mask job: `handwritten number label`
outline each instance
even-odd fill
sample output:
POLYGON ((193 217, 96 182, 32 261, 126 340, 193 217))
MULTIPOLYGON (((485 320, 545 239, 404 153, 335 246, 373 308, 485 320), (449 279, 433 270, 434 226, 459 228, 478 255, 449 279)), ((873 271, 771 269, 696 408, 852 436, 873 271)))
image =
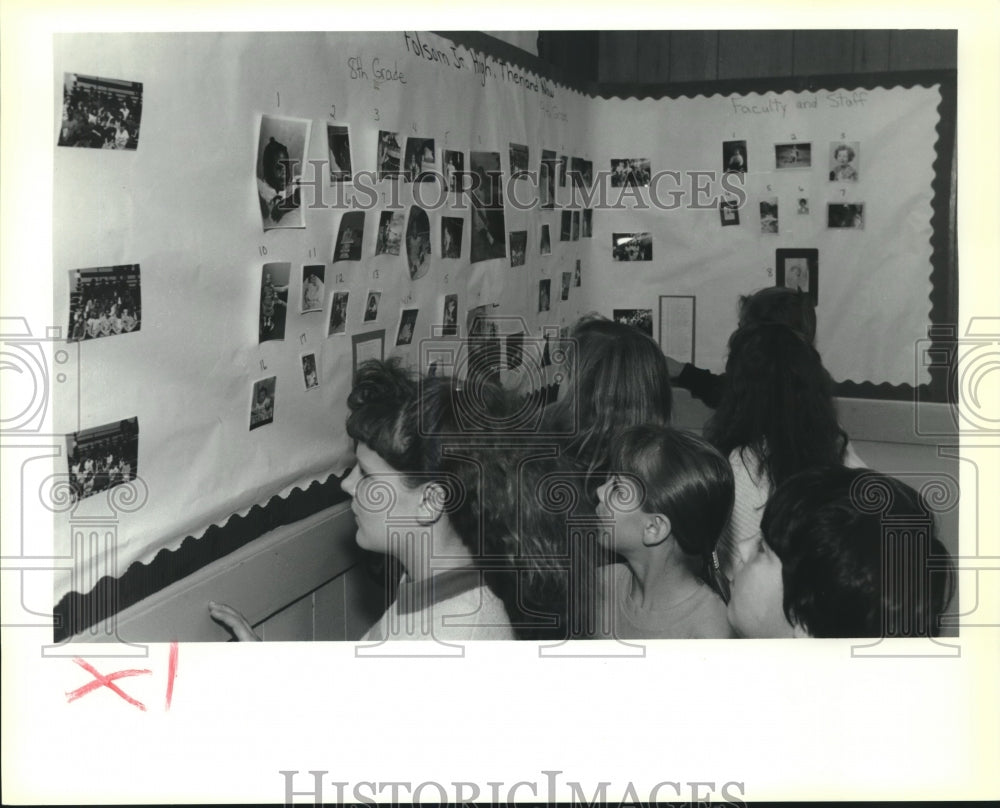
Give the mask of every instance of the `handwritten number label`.
POLYGON ((767 267, 766 269, 766 273, 768 277, 772 277, 773 275, 773 268, 771 267, 767 267))
POLYGON ((844 197, 846 196, 846 189, 842 189, 840 190, 842 197, 844 197))
POLYGON ((793 141, 797 140, 797 138, 796 134, 792 133, 790 137, 791 140, 793 141))
POLYGON ((267 255, 268 254, 267 247, 263 245, 259 245, 259 252, 262 257, 267 255))
POLYGON ((768 192, 772 191, 772 187, 771 185, 767 185, 766 187, 768 192))
POLYGON ((375 121, 377 122, 381 120, 380 115, 379 109, 377 108, 373 108, 374 118, 375 121))
POLYGON ((310 248, 308 254, 309 258, 315 258, 316 254, 316 249, 317 248, 314 247, 310 248))
POLYGON ((372 276, 373 279, 376 280, 380 278, 380 273, 378 269, 377 269, 373 271, 372 276))
POLYGON ((840 135, 840 137, 842 140, 847 138, 845 137, 847 137, 845 132, 841 132, 840 135))
POLYGON ((280 108, 280 92, 276 91, 276 106, 280 108))
POLYGON ((332 119, 336 119, 336 105, 331 105, 331 109, 330 116, 332 119))
POLYGON ((260 365, 261 371, 266 371, 267 367, 263 359, 260 360, 260 365))
POLYGON ((416 134, 418 130, 416 125, 414 121, 411 125, 412 131, 416 134))
POLYGON ((344 277, 342 273, 338 273, 337 278, 337 283, 342 284, 345 282, 344 277))
POLYGON ((445 274, 444 277, 443 281, 446 286, 449 282, 449 274, 445 274))

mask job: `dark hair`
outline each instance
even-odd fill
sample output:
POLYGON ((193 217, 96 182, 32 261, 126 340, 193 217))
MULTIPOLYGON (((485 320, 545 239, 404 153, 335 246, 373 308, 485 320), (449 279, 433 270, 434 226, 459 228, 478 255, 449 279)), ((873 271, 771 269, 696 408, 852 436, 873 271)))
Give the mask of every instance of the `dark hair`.
POLYGON ((738 329, 730 338, 723 392, 719 406, 705 426, 706 437, 727 457, 735 448, 741 450, 744 463, 755 462, 754 473, 765 473, 771 485, 778 485, 794 473, 809 467, 841 464, 848 438, 839 425, 832 394, 832 382, 815 349, 800 335, 784 325, 760 324, 738 329))
POLYGON ((644 490, 643 512, 664 514, 670 521, 672 534, 683 551, 701 561, 701 573, 709 583, 713 583, 711 571, 714 567, 712 556, 721 533, 729 519, 734 499, 734 486, 732 470, 728 460, 704 439, 690 433, 659 425, 642 425, 625 429, 615 438, 611 472, 632 475, 642 483, 644 490))
POLYGON ((608 469, 615 434, 625 428, 642 424, 668 425, 671 416, 672 395, 665 355, 655 342, 636 328, 602 318, 590 316, 577 321, 569 333, 569 354, 576 363, 571 376, 564 384, 569 384, 569 393, 546 412, 548 422, 573 431, 565 442, 564 451, 590 472, 604 472, 608 469))
POLYGON ((262 160, 262 174, 265 181, 277 190, 282 190, 284 183, 279 187, 279 181, 276 175, 275 169, 280 161, 289 159, 289 153, 287 147, 282 143, 271 137, 263 149, 262 160))
POLYGON ((954 568, 948 552, 937 537, 933 516, 918 493, 895 478, 871 470, 831 467, 807 471, 790 478, 775 490, 764 510, 761 523, 762 537, 782 562, 783 606, 786 618, 817 637, 937 636, 941 617, 954 591, 954 568), (928 561, 933 558, 935 571, 928 575, 928 561), (895 529, 885 530, 894 521, 895 529))
POLYGON ((741 296, 739 300, 739 328, 764 323, 771 323, 785 325, 800 334, 811 344, 815 343, 816 323, 816 314, 809 295, 800 290, 783 287, 766 287, 748 296, 741 296))
POLYGON ((848 156, 848 160, 849 162, 854 160, 856 155, 852 147, 845 144, 838 144, 834 149, 834 158, 842 151, 846 151, 848 156))

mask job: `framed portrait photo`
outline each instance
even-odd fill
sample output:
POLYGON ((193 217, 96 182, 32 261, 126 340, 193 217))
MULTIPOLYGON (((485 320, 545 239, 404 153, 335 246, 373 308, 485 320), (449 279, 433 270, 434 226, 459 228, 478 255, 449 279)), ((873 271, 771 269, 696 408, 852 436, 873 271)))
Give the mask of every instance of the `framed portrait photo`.
POLYGON ((361 334, 357 334, 352 337, 352 377, 356 374, 359 366, 364 362, 371 359, 383 360, 385 356, 385 329, 380 329, 361 334))
POLYGON ((818 305, 818 250, 813 248, 805 249, 776 249, 776 286, 800 290, 808 294, 814 307, 818 305))

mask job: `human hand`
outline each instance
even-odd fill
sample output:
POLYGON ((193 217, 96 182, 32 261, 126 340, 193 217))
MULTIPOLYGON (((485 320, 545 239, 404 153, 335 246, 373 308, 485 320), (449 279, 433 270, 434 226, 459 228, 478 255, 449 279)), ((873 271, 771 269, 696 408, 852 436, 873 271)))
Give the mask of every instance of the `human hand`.
POLYGON ((260 637, 256 634, 244 616, 230 606, 210 601, 209 610, 211 618, 226 627, 238 641, 244 642, 249 641, 261 641, 260 637))

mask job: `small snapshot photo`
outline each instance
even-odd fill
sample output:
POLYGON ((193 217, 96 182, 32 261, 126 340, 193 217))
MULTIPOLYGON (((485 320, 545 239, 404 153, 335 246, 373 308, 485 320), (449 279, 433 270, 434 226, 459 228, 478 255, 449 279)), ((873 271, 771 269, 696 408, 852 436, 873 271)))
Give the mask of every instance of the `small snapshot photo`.
POLYGON ((829 228, 840 229, 864 229, 864 203, 839 204, 831 202, 828 207, 827 223, 829 228))
POLYGON ((560 241, 570 241, 571 237, 572 221, 572 212, 568 210, 563 210, 561 213, 561 218, 560 241))
POLYGON ((64 73, 62 117, 58 142, 58 146, 121 150, 136 150, 138 145, 143 95, 143 83, 69 73, 64 73))
POLYGON ((581 238, 591 238, 593 229, 593 209, 589 208, 582 210, 581 227, 581 238))
POLYGON ((649 158, 619 158, 611 160, 611 187, 639 186, 644 187, 649 185, 651 177, 651 164, 649 158))
POLYGON ((305 228, 300 196, 299 182, 311 126, 310 120, 263 115, 260 124, 256 170, 258 198, 264 231, 279 228, 305 228))
POLYGON ((527 231, 511 231, 510 236, 510 257, 511 267, 521 266, 525 264, 526 256, 527 231))
POLYGON ((777 197, 770 197, 759 201, 760 221, 760 232, 763 234, 778 234, 779 230, 778 207, 778 201, 777 197))
POLYGON ((499 152, 486 152, 472 151, 470 155, 470 169, 478 178, 478 186, 472 189, 470 259, 471 263, 506 257, 506 235, 501 168, 499 152))
POLYGON ((649 337, 653 337, 652 316, 652 309, 613 309, 613 321, 636 328, 649 337))
POLYGON ((848 142, 838 141, 830 143, 829 181, 856 181, 859 175, 860 145, 857 141, 848 142))
POLYGON ((571 226, 571 240, 574 241, 579 240, 580 236, 580 223, 581 215, 579 210, 572 211, 571 226))
POLYGON ((775 166, 777 170, 811 168, 811 143, 793 143, 775 144, 775 166))
POLYGON ((341 218, 337 239, 332 260, 334 263, 342 261, 360 261, 362 256, 362 248, 364 229, 365 211, 348 211, 341 218))
POLYGON ((329 178, 331 183, 350 182, 352 178, 352 165, 349 132, 349 127, 345 125, 339 125, 327 124, 327 133, 329 164, 329 178))
POLYGON ((612 233, 612 255, 614 261, 652 261, 652 237, 650 233, 612 233))
POLYGON ((405 223, 405 213, 401 211, 384 211, 380 214, 380 218, 376 240, 375 255, 386 254, 399 255, 405 223))
POLYGON ((555 204, 556 177, 558 170, 558 163, 555 152, 550 150, 543 150, 540 166, 539 185, 540 207, 544 209, 553 209, 555 204))
POLYGON ((138 264, 99 268, 70 270, 70 277, 68 341, 75 342, 117 335, 140 330, 141 316, 140 268, 138 264))
POLYGON ((461 190, 462 176, 465 170, 465 166, 464 153, 460 151, 449 150, 445 150, 443 154, 443 164, 447 190, 453 192, 461 190))
POLYGON ((139 431, 138 418, 133 418, 79 431, 66 436, 67 465, 72 498, 74 502, 136 479, 138 472, 137 464, 139 431))
POLYGON ((441 217, 441 233, 442 243, 441 252, 442 258, 449 259, 457 259, 461 257, 461 251, 464 226, 464 219, 457 217, 441 217))
POLYGON ((432 181, 435 177, 436 156, 434 139, 414 137, 408 137, 405 153, 403 177, 405 181, 412 182, 432 181))
POLYGON ((573 284, 576 288, 581 286, 581 259, 576 259, 574 271, 573 276, 573 284))
POLYGON ((818 305, 818 249, 777 249, 776 254, 776 286, 798 290, 808 294, 813 305, 818 305))
POLYGON ((291 264, 287 262, 271 262, 263 265, 261 277, 261 288, 259 318, 259 344, 267 341, 284 339, 287 310, 291 264))
POLYGON ((442 336, 457 336, 457 324, 458 298, 457 294, 450 294, 445 295, 442 309, 442 336))
POLYGON ((336 291, 332 294, 329 312, 329 320, 327 332, 327 337, 346 333, 346 321, 349 296, 349 291, 336 291))
POLYGON ((306 313, 322 310, 325 297, 324 285, 325 281, 325 264, 317 265, 304 265, 302 269, 302 289, 300 313, 306 313))
POLYGON ((370 322, 376 320, 378 316, 379 307, 381 295, 381 291, 377 290, 368 290, 366 298, 365 310, 363 322, 370 322))
POLYGON ((568 155, 561 155, 558 159, 558 166, 559 172, 558 183, 558 187, 566 187, 568 171, 569 161, 568 155))
POLYGON ((378 135, 377 154, 377 176, 378 180, 399 178, 401 172, 402 161, 398 137, 397 133, 384 130, 380 130, 378 135))
POLYGON ((732 140, 730 141, 724 141, 722 145, 723 157, 723 172, 733 172, 742 173, 748 171, 747 148, 745 140, 732 140))
POLYGON ((538 313, 550 311, 551 287, 551 279, 543 279, 539 281, 538 306, 538 313))
POLYGON ((540 255, 547 255, 551 254, 551 245, 550 228, 549 224, 541 224, 540 243, 540 255))
POLYGON ((572 282, 572 272, 561 272, 561 290, 560 299, 564 301, 569 299, 569 293, 572 282))
POLYGON ((509 147, 511 176, 513 179, 524 178, 528 171, 529 159, 529 150, 527 145, 510 143, 509 147))
POLYGON ((397 346, 403 346, 410 345, 413 339, 419 309, 404 309, 401 313, 395 344, 397 346))
POLYGON ((719 203, 720 220, 721 226, 732 226, 740 224, 740 220, 738 203, 738 199, 732 195, 728 195, 720 198, 719 203))
POLYGON ((809 199, 805 197, 799 197, 796 202, 796 215, 808 215, 810 211, 810 206, 809 199))
POLYGON ((317 362, 315 353, 311 353, 302 354, 300 358, 303 376, 304 388, 307 391, 317 389, 319 385, 317 362))
POLYGON ((249 431, 273 422, 276 386, 276 375, 254 383, 252 392, 249 431))
POLYGON ((431 244, 430 222, 427 213, 422 208, 416 205, 411 205, 406 232, 406 245, 408 266, 411 280, 416 280, 423 277, 428 271, 430 266, 431 244))
POLYGON ((583 159, 580 162, 580 176, 583 187, 590 188, 593 184, 593 162, 589 160, 583 159))

